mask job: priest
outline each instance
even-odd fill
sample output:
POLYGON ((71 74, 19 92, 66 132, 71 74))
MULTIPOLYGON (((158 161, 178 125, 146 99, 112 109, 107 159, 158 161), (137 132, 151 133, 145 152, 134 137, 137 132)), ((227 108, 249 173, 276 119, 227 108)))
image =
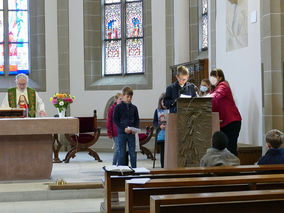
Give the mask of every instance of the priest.
POLYGON ((16 77, 16 81, 17 87, 12 88, 8 89, 8 92, 4 98, 3 102, 2 103, 2 107, 19 108, 26 108, 27 116, 30 117, 43 116, 47 116, 45 109, 44 104, 42 100, 34 89, 27 87, 28 82, 29 78, 26 74, 18 74, 16 77))

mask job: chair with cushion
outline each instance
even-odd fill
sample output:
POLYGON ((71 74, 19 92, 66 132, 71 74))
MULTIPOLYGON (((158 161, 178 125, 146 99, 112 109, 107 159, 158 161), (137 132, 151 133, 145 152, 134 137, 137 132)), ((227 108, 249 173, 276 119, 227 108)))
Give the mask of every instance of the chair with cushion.
POLYGON ((90 147, 93 145, 97 142, 100 135, 100 128, 97 128, 97 121, 96 110, 94 110, 94 116, 92 117, 77 117, 79 120, 79 135, 73 135, 67 134, 65 135, 71 146, 71 150, 67 153, 65 159, 65 163, 69 163, 71 157, 73 158, 75 157, 77 152, 82 151, 88 151, 90 155, 100 162, 102 162, 97 152, 93 149, 90 147))

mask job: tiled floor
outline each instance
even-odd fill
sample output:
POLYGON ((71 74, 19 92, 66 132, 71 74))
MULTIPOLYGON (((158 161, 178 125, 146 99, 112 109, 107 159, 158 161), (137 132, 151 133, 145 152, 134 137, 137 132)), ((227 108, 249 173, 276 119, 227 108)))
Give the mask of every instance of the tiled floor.
MULTIPOLYGON (((17 212, 26 213, 26 212, 33 213, 46 213, 44 212, 52 213, 75 212, 79 213, 88 212, 99 212, 99 208, 100 204, 103 200, 103 194, 102 189, 85 191, 83 190, 75 191, 77 190, 67 191, 69 190, 61 191, 49 191, 47 184, 61 178, 68 182, 100 182, 103 175, 102 166, 111 165, 112 159, 112 153, 98 153, 103 161, 103 162, 94 161, 93 158, 86 153, 81 152, 77 154, 76 158, 70 160, 70 164, 62 163, 53 164, 53 168, 51 178, 50 180, 26 181, 0 182, 0 213, 19 213, 17 212)), ((152 168, 153 162, 152 160, 148 160, 145 155, 138 154, 137 159, 138 159, 137 164, 138 167, 152 168)), ((66 153, 60 153, 60 159, 64 158, 66 153)), ((160 164, 159 160, 156 163, 158 168, 160 164)))

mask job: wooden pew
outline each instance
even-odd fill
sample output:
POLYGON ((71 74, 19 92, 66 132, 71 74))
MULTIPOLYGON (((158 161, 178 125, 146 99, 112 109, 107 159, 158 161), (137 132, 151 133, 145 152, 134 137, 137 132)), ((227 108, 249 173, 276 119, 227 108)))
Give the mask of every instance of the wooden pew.
POLYGON ((207 212, 210 208, 210 212, 214 212, 225 213, 229 212, 232 213, 240 213, 238 212, 246 213, 259 212, 257 213, 276 212, 283 212, 284 194, 284 190, 283 189, 279 190, 255 190, 249 191, 227 192, 225 193, 221 192, 205 193, 183 194, 170 195, 152 196, 150 198, 150 213, 169 213, 176 212, 180 213, 195 212, 207 212))
POLYGON ((149 201, 151 195, 157 195, 185 193, 207 192, 218 191, 222 192, 227 191, 252 190, 261 189, 267 189, 284 188, 284 174, 267 174, 263 175, 253 175, 231 176, 205 177, 182 178, 160 179, 150 179, 147 183, 143 184, 129 183, 126 180, 125 187, 125 213, 140 212, 140 209, 143 209, 143 212, 149 212, 150 205, 149 201))
POLYGON ((113 212, 112 210, 116 209, 115 213, 116 212, 124 212, 124 208, 120 208, 116 205, 117 206, 111 206, 111 194, 125 191, 125 180, 128 180, 132 178, 149 178, 153 179, 162 178, 174 178, 195 177, 206 176, 229 175, 240 175, 257 174, 257 172, 275 173, 276 172, 284 172, 284 165, 248 165, 245 166, 237 166, 215 167, 194 167, 188 168, 166 169, 160 169, 150 170, 150 174, 137 174, 133 173, 128 175, 126 174, 122 175, 118 173, 109 172, 105 172, 103 184, 104 184, 105 196, 104 202, 101 207, 101 212, 113 212))

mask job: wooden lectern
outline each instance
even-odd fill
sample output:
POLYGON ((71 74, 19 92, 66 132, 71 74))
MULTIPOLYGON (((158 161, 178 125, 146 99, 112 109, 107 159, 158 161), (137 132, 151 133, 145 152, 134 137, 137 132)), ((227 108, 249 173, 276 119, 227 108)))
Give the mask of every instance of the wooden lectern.
POLYGON ((165 145, 165 168, 190 167, 200 165, 200 160, 207 150, 211 145, 211 141, 212 133, 220 129, 219 124, 219 117, 218 113, 212 113, 212 105, 210 97, 202 97, 198 98, 179 98, 177 102, 177 113, 172 113, 168 115, 165 145))

